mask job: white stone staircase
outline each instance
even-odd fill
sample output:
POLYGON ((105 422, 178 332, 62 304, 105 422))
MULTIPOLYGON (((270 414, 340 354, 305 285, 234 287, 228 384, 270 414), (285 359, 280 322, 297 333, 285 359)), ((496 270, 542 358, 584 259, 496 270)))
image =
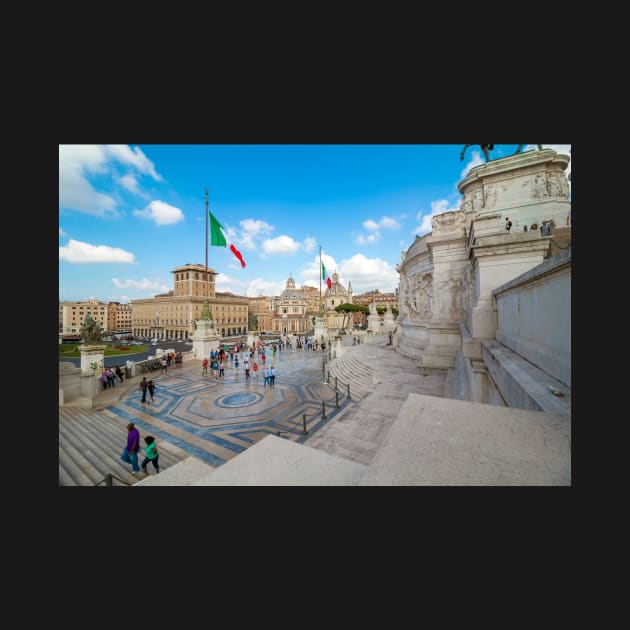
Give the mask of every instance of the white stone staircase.
MULTIPOLYGON (((142 473, 131 473, 131 466, 120 461, 120 455, 126 443, 127 429, 127 421, 105 410, 95 410, 91 408, 74 406, 61 406, 59 410, 59 486, 85 486, 104 485, 103 481, 106 475, 111 474, 119 479, 113 479, 113 485, 133 484, 145 477, 142 473)), ((189 456, 186 452, 167 442, 160 440, 159 447, 159 458, 160 472, 189 456)), ((139 465, 144 457, 142 449, 139 458, 139 465)), ((150 464, 148 470, 150 474, 155 474, 150 464)))

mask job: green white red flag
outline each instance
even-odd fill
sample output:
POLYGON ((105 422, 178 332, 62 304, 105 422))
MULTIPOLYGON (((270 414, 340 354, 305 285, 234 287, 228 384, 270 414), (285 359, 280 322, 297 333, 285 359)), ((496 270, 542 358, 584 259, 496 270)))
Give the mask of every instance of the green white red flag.
POLYGON ((325 267, 323 261, 321 265, 322 267, 322 279, 324 280, 328 287, 330 289, 332 285, 332 282, 330 277, 325 267))
MULTIPOLYGON (((226 247, 228 240, 226 239, 225 232, 223 227, 213 214, 209 211, 210 223, 210 231, 211 237, 210 242, 211 246, 219 246, 226 247)), ((241 254, 234 244, 230 242, 229 244, 229 248, 237 259, 238 259, 242 267, 245 268, 246 264, 241 254)))

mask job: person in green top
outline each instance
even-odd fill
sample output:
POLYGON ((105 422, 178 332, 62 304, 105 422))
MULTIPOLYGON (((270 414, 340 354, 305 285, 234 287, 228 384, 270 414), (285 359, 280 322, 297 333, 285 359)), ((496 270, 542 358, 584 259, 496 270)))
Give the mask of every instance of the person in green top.
POLYGON ((147 467, 149 462, 151 462, 157 474, 159 473, 159 467, 158 463, 159 455, 156 443, 155 442, 155 438, 151 436, 147 436, 143 439, 147 445, 145 449, 146 456, 141 465, 142 470, 146 476, 148 473, 147 467))

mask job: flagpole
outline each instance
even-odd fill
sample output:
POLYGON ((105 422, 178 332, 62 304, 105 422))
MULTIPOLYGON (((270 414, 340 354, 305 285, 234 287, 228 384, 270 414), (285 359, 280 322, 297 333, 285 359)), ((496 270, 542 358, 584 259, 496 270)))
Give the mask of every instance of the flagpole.
POLYGON ((319 259, 320 263, 319 272, 319 295, 320 299, 319 310, 322 311, 322 289, 321 285, 322 279, 322 271, 321 250, 321 244, 319 247, 319 259))
POLYGON ((201 315, 201 319, 207 320, 211 320, 211 315, 209 307, 208 292, 208 287, 209 283, 208 278, 208 218, 209 214, 208 205, 208 189, 206 186, 205 191, 205 223, 206 227, 205 232, 205 279, 206 283, 205 290, 205 295, 203 307, 201 315))

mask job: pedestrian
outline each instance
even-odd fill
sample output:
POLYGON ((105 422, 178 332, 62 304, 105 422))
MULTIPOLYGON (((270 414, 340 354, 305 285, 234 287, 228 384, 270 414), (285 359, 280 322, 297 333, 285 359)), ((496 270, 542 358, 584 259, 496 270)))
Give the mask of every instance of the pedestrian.
POLYGON ((256 382, 258 379, 258 365, 256 361, 254 361, 252 367, 256 382))
POLYGON ((202 375, 207 375, 208 373, 208 359, 206 358, 204 358, 202 362, 202 375))
POLYGON ((276 372, 274 366, 272 365, 269 371, 269 375, 270 389, 273 389, 275 386, 275 380, 276 372))
POLYGON ((159 466, 158 462, 159 456, 158 450, 153 436, 146 436, 144 440, 147 446, 145 448, 145 453, 146 455, 141 465, 142 470, 146 476, 149 474, 147 468, 149 462, 151 462, 155 470, 156 474, 159 474, 159 466))
POLYGON ((505 228, 508 233, 509 233, 512 226, 512 222, 510 221, 508 217, 506 217, 505 222, 505 228))
POLYGON ((108 373, 107 369, 103 368, 101 376, 101 379, 103 390, 107 389, 109 385, 108 373))
POLYGON ((161 363, 161 373, 167 373, 167 360, 166 358, 162 358, 161 363))
POLYGON ((120 366, 116 366, 115 373, 118 377, 121 383, 123 382, 123 373, 120 366))
POLYGON ((224 369, 225 367, 223 358, 219 364, 219 376, 220 378, 224 378, 224 369))
POLYGON ((115 387, 115 383, 116 379, 114 372, 111 368, 107 368, 107 375, 109 386, 110 387, 115 387))
POLYGON ((133 423, 128 423, 127 428, 128 432, 126 445, 121 455, 121 460, 132 465, 132 472, 139 472, 140 470, 138 463, 138 458, 140 435, 138 430, 133 423))
POLYGON ((142 391, 142 396, 141 403, 145 403, 146 401, 146 396, 148 387, 148 383, 146 377, 143 377, 142 380, 139 385, 139 390, 142 391))
POLYGON ((155 386, 154 382, 152 379, 148 381, 147 386, 148 391, 150 396, 149 403, 153 403, 154 402, 154 398, 155 386))
POLYGON ((268 383, 269 385, 269 368, 265 367, 264 367, 263 371, 264 383, 264 387, 266 390, 268 383))

